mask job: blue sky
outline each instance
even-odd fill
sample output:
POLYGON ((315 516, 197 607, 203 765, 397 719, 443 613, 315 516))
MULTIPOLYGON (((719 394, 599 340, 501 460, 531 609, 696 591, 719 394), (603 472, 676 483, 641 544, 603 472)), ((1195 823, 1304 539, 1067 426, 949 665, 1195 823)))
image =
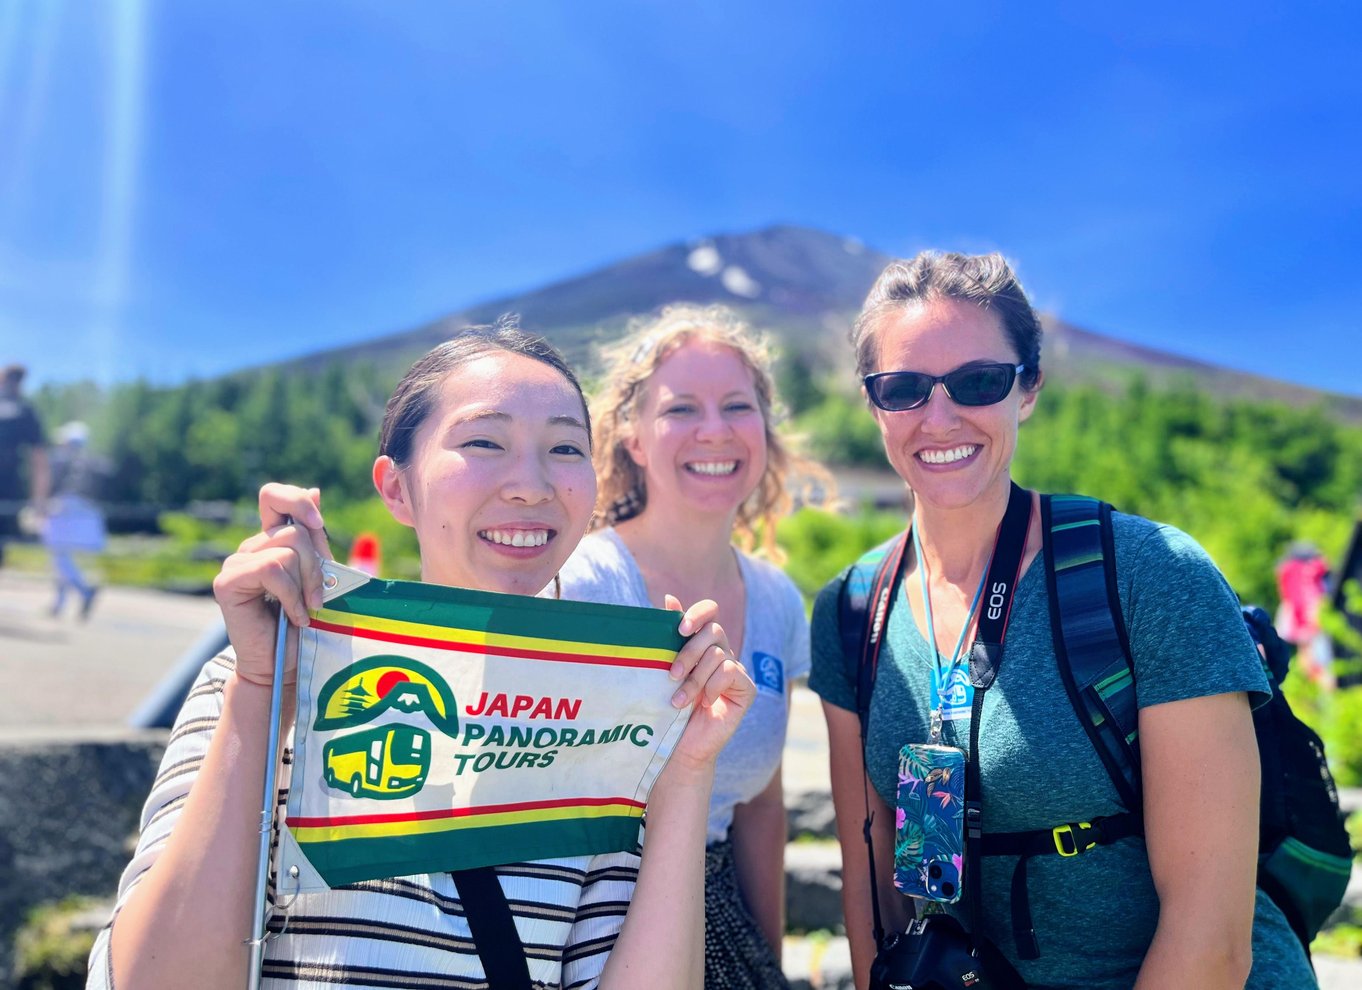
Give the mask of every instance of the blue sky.
POLYGON ((1356 69, 1362 29, 1358 4, 950 2, 492 2, 314 3, 9 0, 0 5, 0 360, 24 359, 38 381, 202 376, 408 328, 469 303, 536 286, 677 240, 786 222, 816 226, 900 255, 926 247, 1006 251, 1041 306, 1099 332, 1319 387, 1362 395, 1362 77, 1356 69))

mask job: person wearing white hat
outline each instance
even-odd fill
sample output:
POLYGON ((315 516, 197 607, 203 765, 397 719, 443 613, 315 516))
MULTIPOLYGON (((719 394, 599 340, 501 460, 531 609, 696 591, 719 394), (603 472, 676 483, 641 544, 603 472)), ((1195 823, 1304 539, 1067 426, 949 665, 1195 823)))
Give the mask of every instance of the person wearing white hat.
POLYGON ((71 421, 57 430, 57 444, 51 455, 51 477, 52 493, 43 527, 43 540, 51 555, 56 579, 56 596, 50 611, 55 616, 61 615, 70 592, 75 591, 80 597, 79 617, 82 621, 88 618, 98 591, 82 572, 75 556, 77 552, 96 552, 103 549, 106 539, 104 517, 95 499, 101 475, 108 473, 104 461, 88 451, 89 428, 84 422, 71 421))

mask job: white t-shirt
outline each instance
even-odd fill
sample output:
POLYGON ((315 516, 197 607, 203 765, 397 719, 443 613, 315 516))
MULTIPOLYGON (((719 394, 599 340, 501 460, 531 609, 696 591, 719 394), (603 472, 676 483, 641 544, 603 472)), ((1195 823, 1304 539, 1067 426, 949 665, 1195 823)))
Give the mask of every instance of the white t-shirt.
MULTIPOLYGON (((740 660, 758 688, 754 702, 717 761, 707 829, 707 842, 721 841, 728 833, 736 805, 752 800, 768 785, 781 760, 788 719, 791 681, 808 673, 810 662, 808 624, 800 594, 790 579, 774 565, 735 550, 746 592, 744 643, 740 660)), ((583 539, 560 573, 564 599, 643 607, 651 606, 643 576, 633 556, 613 528, 592 533, 583 539)))

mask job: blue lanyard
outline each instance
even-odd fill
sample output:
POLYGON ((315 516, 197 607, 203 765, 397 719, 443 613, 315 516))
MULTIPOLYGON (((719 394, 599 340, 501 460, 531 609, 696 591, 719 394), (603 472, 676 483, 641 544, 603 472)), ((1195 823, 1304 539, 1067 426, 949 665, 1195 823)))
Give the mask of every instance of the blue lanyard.
POLYGON ((912 532, 926 616, 927 638, 933 657, 933 672, 937 679, 937 706, 930 714, 930 730, 929 743, 938 744, 941 735, 946 692, 962 662, 962 650, 968 630, 972 624, 987 582, 989 567, 992 562, 992 552, 984 571, 947 667, 942 670, 942 658, 935 639, 925 558, 922 551, 917 528, 912 526, 912 532))

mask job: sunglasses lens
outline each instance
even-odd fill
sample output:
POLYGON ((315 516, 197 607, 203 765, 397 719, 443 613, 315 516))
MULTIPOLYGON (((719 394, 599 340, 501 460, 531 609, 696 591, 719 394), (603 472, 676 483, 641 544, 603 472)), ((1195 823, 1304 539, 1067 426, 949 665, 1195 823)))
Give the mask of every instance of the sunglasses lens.
POLYGON ((1006 365, 991 365, 993 366, 964 369, 947 376, 946 383, 949 393, 958 404, 969 406, 990 405, 1001 401, 1010 391, 1015 375, 1014 369, 1006 365))
POLYGON ((871 382, 872 398, 878 406, 887 410, 906 410, 920 405, 927 397, 934 383, 930 377, 924 374, 912 372, 895 372, 877 377, 871 382))

